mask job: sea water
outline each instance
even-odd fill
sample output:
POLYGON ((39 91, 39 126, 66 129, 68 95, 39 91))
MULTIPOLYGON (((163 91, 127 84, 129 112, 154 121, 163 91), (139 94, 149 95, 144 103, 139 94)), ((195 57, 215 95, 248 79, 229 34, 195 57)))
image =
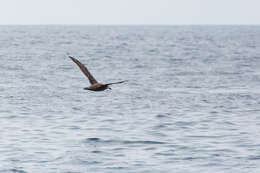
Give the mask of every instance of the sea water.
POLYGON ((7 173, 166 173, 207 173, 211 172, 222 173, 260 173, 260 26, 57 26, 53 26, 0 26, 0 172, 7 173), (116 82, 122 80, 129 80, 125 83, 111 86, 112 90, 101 92, 86 91, 82 88, 89 86, 89 82, 77 66, 67 56, 73 56, 85 64, 96 79, 102 83, 116 82))

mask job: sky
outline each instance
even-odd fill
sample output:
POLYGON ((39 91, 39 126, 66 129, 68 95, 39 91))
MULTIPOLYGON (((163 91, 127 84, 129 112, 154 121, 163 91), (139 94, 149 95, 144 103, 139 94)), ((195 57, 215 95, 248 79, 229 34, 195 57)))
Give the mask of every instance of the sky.
POLYGON ((222 24, 226 25, 231 24, 260 24, 260 0, 0 0, 0 25, 17 24, 83 24, 98 25, 102 24, 107 25, 186 25, 194 24, 196 25, 203 24, 222 24))

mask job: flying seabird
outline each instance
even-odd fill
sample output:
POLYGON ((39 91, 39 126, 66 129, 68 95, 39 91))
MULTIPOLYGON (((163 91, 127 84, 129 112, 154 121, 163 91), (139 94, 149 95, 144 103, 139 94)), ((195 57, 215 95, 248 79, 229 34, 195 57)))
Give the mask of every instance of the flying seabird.
POLYGON ((115 83, 102 84, 98 82, 97 81, 91 74, 86 67, 87 66, 85 66, 78 60, 77 59, 70 56, 68 57, 71 58, 73 62, 75 62, 81 70, 88 78, 91 85, 88 87, 84 88, 85 90, 98 91, 103 91, 107 89, 112 89, 109 86, 109 85, 122 83, 126 81, 114 82, 115 83))

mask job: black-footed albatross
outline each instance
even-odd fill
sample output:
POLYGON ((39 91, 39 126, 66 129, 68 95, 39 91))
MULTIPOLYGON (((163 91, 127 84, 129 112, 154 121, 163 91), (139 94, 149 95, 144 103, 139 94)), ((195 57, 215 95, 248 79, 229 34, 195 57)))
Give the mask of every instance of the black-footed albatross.
POLYGON ((98 82, 97 81, 91 74, 85 66, 79 61, 77 59, 70 56, 68 57, 71 58, 73 62, 75 62, 84 74, 88 77, 89 81, 92 84, 88 87, 84 88, 85 90, 98 91, 103 91, 107 89, 112 89, 109 86, 109 85, 122 83, 126 81, 114 82, 115 83, 102 84, 98 82))

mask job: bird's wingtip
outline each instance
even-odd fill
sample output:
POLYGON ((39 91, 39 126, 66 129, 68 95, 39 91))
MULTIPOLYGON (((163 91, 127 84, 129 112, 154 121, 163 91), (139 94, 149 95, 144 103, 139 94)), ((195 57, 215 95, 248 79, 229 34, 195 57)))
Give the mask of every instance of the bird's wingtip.
POLYGON ((68 55, 69 58, 73 60, 74 58, 72 56, 68 55))

